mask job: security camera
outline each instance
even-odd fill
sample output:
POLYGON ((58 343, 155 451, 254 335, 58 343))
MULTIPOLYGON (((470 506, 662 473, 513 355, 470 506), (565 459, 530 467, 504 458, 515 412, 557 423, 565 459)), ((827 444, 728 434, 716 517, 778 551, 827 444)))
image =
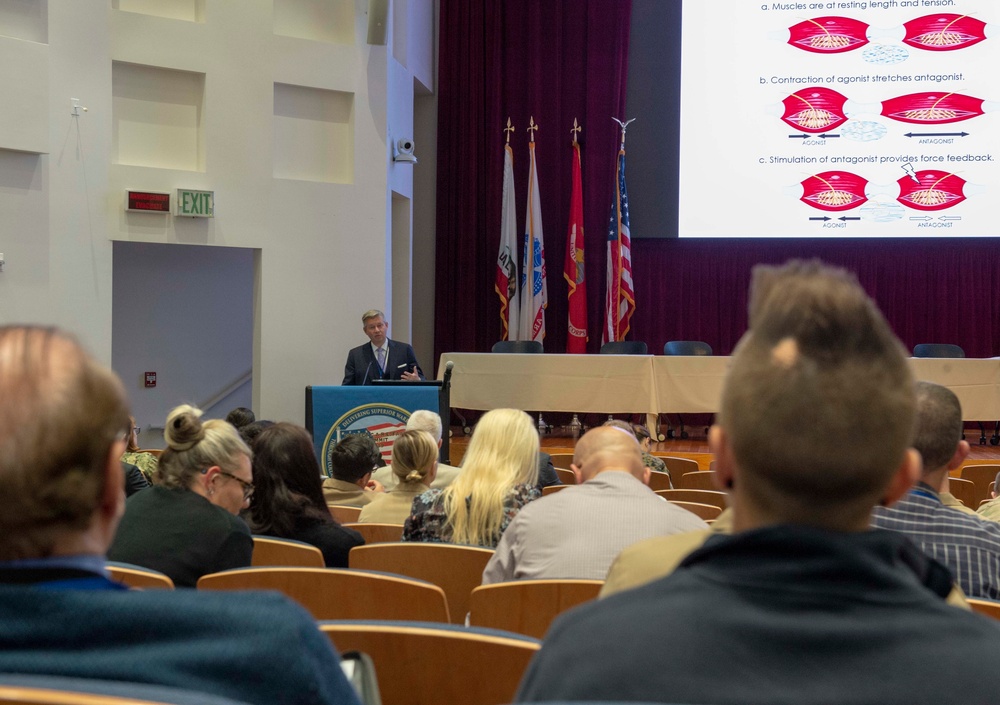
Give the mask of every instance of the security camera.
POLYGON ((414 141, 410 138, 401 138, 394 143, 393 148, 393 160, 396 162, 410 163, 415 164, 417 160, 413 153, 414 149, 414 141))

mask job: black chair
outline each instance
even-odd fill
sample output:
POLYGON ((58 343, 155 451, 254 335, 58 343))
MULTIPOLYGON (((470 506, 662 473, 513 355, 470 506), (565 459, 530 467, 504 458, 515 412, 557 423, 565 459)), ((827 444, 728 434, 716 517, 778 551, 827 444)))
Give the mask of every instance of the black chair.
POLYGON ((664 346, 663 355, 682 356, 711 356, 713 353, 711 346, 703 341, 668 341, 664 346))
POLYGON ((539 354, 544 352, 543 345, 540 341, 498 341, 492 346, 491 353, 524 354, 539 354))
POLYGON ((600 349, 600 354, 629 355, 648 355, 648 348, 646 343, 642 341, 612 341, 603 344, 600 349))
MULTIPOLYGON (((711 346, 703 341, 684 341, 677 340, 673 341, 669 341, 664 345, 663 354, 673 356, 711 356, 713 353, 711 346)), ((679 413, 677 413, 680 430, 680 439, 686 439, 689 437, 684 427, 683 416, 679 413)), ((674 438, 674 431, 671 427, 667 433, 667 438, 674 438)))
POLYGON ((959 345, 936 343, 924 343, 915 345, 913 349, 913 357, 920 358, 965 358, 964 350, 959 345))

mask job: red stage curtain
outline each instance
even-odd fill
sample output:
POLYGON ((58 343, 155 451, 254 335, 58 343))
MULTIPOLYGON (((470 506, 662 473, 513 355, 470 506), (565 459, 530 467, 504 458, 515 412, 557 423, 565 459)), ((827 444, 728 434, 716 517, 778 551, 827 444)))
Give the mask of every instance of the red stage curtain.
POLYGON ((578 138, 582 149, 586 267, 590 323, 590 353, 599 350, 608 214, 610 209, 619 132, 611 117, 624 117, 631 0, 440 0, 440 16, 435 355, 445 351, 488 351, 501 335, 498 298, 492 289, 499 242, 504 128, 508 115, 517 129, 512 135, 519 230, 523 233, 528 164, 527 127, 531 116, 540 127, 535 135, 546 257, 548 292, 546 352, 566 352, 567 285, 562 275, 570 192, 571 132, 574 117, 584 129, 578 138))

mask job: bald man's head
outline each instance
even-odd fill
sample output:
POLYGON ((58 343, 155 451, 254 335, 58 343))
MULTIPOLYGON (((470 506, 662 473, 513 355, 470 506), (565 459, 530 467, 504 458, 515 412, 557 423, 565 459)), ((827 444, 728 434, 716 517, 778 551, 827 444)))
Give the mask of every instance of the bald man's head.
POLYGON ((612 426, 601 426, 588 431, 576 445, 573 464, 580 474, 580 481, 584 482, 605 471, 612 470, 627 472, 643 482, 647 482, 648 471, 643 465, 641 449, 635 437, 631 432, 612 426))

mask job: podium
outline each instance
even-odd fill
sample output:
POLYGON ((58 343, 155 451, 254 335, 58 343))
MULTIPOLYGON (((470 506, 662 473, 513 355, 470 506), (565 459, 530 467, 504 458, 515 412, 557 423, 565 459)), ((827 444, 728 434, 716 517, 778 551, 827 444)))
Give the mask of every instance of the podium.
POLYGON ((390 462, 392 442, 403 430, 412 412, 422 409, 438 413, 442 418, 443 441, 439 457, 441 462, 448 463, 450 413, 449 386, 441 381, 432 380, 418 382, 384 381, 362 386, 308 386, 305 390, 305 425, 311 434, 322 471, 327 476, 331 476, 330 451, 344 435, 352 433, 366 433, 373 437, 385 461, 390 462))

